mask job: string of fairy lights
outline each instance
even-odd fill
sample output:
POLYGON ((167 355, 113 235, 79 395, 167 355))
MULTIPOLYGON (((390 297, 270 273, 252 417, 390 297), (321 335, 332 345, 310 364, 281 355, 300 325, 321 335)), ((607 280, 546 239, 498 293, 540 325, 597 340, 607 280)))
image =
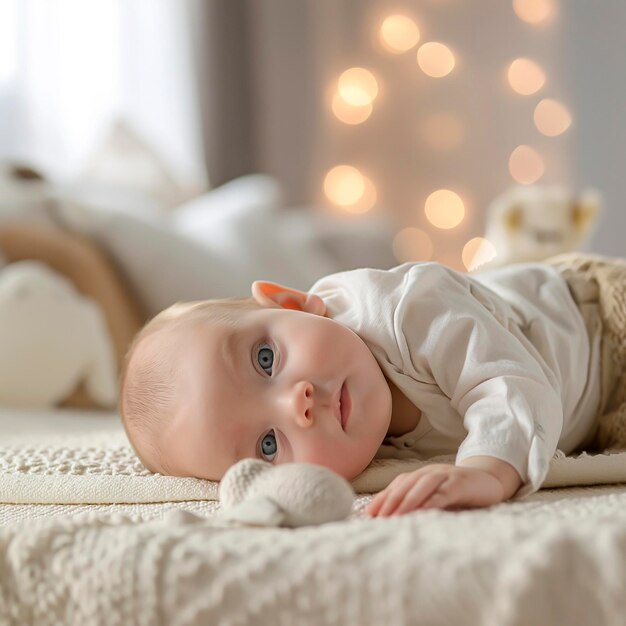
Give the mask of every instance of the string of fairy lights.
MULTIPOLYGON (((410 15, 390 14, 376 24, 376 41, 384 51, 392 55, 416 54, 417 67, 427 76, 435 80, 447 80, 454 76, 457 60, 453 47, 441 41, 424 41, 416 20, 410 15)), ((563 104, 554 98, 538 96, 548 83, 546 72, 536 60, 529 58, 514 58, 503 71, 510 88, 521 97, 532 100, 534 126, 543 136, 556 137, 567 131, 572 122, 571 114, 563 104)), ((372 71, 364 67, 350 67, 340 74, 333 89, 330 110, 339 121, 347 125, 365 125, 375 109, 380 84, 372 71)), ((378 195, 376 183, 353 165, 343 163, 331 168, 324 176, 323 188, 327 200, 338 209, 352 214, 369 212, 376 204, 378 195)), ((454 229, 466 219, 466 202, 457 190, 445 188, 431 190, 421 207, 431 227, 444 230, 454 229)), ((464 137, 463 121, 458 117, 444 112, 431 115, 422 125, 422 138, 432 145, 450 150, 461 145, 464 137)), ((530 142, 513 148, 508 160, 508 171, 513 181, 525 185, 539 182, 546 171, 542 154, 530 142)), ((432 238, 424 229, 407 226, 395 234, 392 251, 399 262, 432 260, 435 252, 432 238)), ((512 10, 517 18, 532 26, 541 26, 554 19, 557 11, 556 0, 512 0, 512 10)), ((466 269, 470 270, 496 256, 495 246, 483 237, 474 237, 464 244, 461 256, 466 269)))

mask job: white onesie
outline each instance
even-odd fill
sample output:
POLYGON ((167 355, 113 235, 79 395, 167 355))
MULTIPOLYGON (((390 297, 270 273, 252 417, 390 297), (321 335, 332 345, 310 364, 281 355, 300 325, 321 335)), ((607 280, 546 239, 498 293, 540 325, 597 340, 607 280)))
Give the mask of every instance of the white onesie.
POLYGON ((400 437, 387 437, 376 457, 426 457, 456 453, 456 462, 471 456, 488 455, 507 461, 517 469, 524 483, 515 497, 524 497, 540 488, 557 447, 567 454, 586 443, 592 432, 599 401, 599 337, 590 340, 582 317, 562 276, 553 268, 544 264, 522 264, 475 275, 461 274, 436 263, 408 263, 389 270, 363 269, 334 274, 318 280, 310 290, 323 298, 331 318, 355 331, 367 344, 385 374, 423 413, 417 429, 400 437))

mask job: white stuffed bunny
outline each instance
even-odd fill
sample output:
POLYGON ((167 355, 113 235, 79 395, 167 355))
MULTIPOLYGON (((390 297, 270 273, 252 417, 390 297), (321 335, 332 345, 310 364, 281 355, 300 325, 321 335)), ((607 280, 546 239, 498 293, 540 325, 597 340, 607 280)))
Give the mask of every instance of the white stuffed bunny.
MULTIPOLYGON (((562 188, 539 185, 513 187, 494 200, 489 209, 485 237, 496 249, 496 257, 479 266, 480 271, 514 263, 542 261, 546 258, 580 249, 591 231, 600 211, 601 199, 597 191, 588 189, 577 195, 569 192, 562 188)), ((480 250, 475 260, 475 267, 482 262, 480 250)))
POLYGON ((117 399, 117 369, 114 348, 101 311, 94 302, 80 294, 68 280, 39 261, 20 261, 3 266, 0 259, 0 405, 27 407, 47 407, 55 405, 70 395, 80 383, 84 382, 88 393, 93 400, 104 407, 113 407, 117 399))
POLYGON ((233 465, 225 474, 220 483, 219 493, 222 509, 221 518, 227 521, 252 526, 275 526, 296 527, 342 520, 350 514, 354 496, 354 489, 344 478, 322 466, 304 463, 290 463, 275 465, 258 459, 248 458, 233 465))

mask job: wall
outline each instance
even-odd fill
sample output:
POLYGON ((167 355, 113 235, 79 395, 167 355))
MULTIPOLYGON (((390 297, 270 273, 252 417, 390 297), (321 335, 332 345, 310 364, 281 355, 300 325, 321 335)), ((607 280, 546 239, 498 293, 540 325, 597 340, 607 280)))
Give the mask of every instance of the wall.
POLYGON ((567 61, 565 78, 575 107, 575 125, 572 129, 574 141, 574 170, 577 187, 593 186, 602 192, 605 202, 601 220, 587 248, 596 253, 626 257, 626 3, 622 0, 605 0, 598 2, 583 0, 567 0, 561 7, 564 30, 564 46, 562 52, 567 61))

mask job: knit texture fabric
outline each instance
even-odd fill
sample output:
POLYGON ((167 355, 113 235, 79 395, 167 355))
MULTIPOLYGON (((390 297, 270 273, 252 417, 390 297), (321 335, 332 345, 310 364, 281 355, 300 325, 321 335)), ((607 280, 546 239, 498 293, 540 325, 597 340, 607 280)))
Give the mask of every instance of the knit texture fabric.
POLYGON ((96 432, 87 435, 53 437, 48 444, 26 445, 14 444, 0 447, 0 500, 6 503, 91 504, 135 502, 164 502, 209 499, 217 499, 217 483, 193 478, 182 478, 153 474, 140 461, 128 443, 123 432, 96 432))
POLYGON ((567 280, 574 298, 580 306, 588 306, 596 302, 602 322, 601 370, 602 388, 601 406, 598 417, 598 428, 591 450, 626 449, 626 259, 613 259, 600 256, 571 253, 551 258, 547 262, 555 267, 567 280))
MULTIPOLYGON (((213 481, 166 476, 151 473, 143 466, 126 440, 123 431, 113 433, 93 431, 87 435, 68 434, 33 446, 16 444, 0 447, 0 504, 45 504, 92 505, 217 500, 219 483, 213 481)), ((557 449, 542 487, 582 485, 626 482, 626 453, 567 456, 557 449)), ((376 459, 351 484, 356 493, 372 493, 382 490, 400 473, 412 471, 430 463, 454 463, 454 456, 448 455, 431 458, 426 461, 403 459, 376 459)))
POLYGON ((295 529, 225 527, 215 519, 177 512, 157 521, 138 523, 124 515, 67 517, 0 527, 0 624, 31 626, 137 625, 202 626, 206 624, 272 626, 378 626, 385 624, 492 626, 621 624, 626 613, 626 488, 614 486, 539 492, 524 500, 475 511, 449 512, 430 510, 393 518, 361 519, 295 529))

